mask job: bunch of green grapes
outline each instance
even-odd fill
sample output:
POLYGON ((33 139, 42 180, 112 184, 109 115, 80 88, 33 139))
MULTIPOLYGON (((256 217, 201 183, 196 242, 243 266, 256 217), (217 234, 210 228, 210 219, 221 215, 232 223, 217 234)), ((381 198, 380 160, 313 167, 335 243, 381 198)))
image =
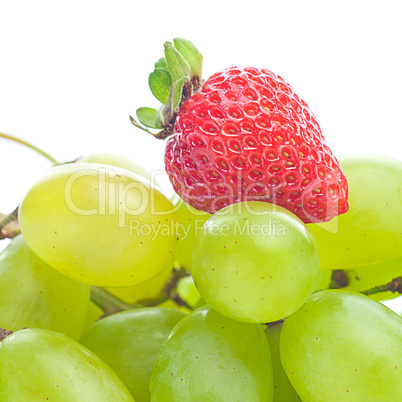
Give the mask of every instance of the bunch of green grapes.
POLYGON ((402 319, 372 298, 384 300, 400 293, 377 287, 402 276, 401 243, 402 168, 399 161, 372 155, 353 155, 340 159, 350 186, 350 211, 327 223, 306 225, 292 213, 279 206, 259 201, 236 203, 212 215, 194 209, 175 196, 170 201, 158 186, 150 183, 151 174, 129 159, 110 154, 94 154, 75 163, 52 168, 28 192, 20 205, 19 220, 21 232, 0 255, 0 400, 119 401, 161 402, 180 401, 398 401, 402 392, 402 319), (339 284, 333 274, 334 269, 343 274, 345 290, 327 290, 339 284), (359 294, 373 288, 371 298, 359 294), (99 291, 108 297, 93 297, 99 291), (374 187, 382 190, 372 197, 374 187))

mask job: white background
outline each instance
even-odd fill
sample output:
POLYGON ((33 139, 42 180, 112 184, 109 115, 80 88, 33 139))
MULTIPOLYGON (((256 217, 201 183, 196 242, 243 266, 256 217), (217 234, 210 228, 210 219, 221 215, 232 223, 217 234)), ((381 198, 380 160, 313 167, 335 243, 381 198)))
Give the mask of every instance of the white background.
MULTIPOLYGON (((79 156, 104 151, 118 153, 134 159, 149 169, 163 169, 163 143, 151 138, 131 125, 128 116, 141 106, 160 107, 148 89, 147 79, 155 61, 163 56, 163 42, 177 36, 192 40, 204 55, 204 78, 230 65, 254 65, 270 69, 288 81, 312 109, 330 146, 337 155, 359 151, 376 152, 400 158, 401 149, 402 79, 400 1, 252 1, 129 1, 125 0, 105 1, 10 1, 0 0, 0 131, 20 137, 44 149, 60 161, 72 160, 79 156)), ((16 206, 28 188, 50 164, 40 156, 0 138, 0 211, 8 212, 16 206)), ((399 312, 402 305, 393 303, 394 308, 399 312)))

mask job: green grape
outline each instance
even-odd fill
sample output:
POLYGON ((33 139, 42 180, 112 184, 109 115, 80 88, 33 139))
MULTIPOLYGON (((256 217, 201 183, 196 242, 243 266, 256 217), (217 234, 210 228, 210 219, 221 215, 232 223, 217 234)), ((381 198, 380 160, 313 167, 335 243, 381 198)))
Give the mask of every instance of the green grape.
POLYGON ((133 304, 137 303, 141 301, 148 300, 157 299, 160 295, 171 275, 173 265, 168 266, 159 273, 154 277, 144 282, 134 285, 128 287, 110 288, 106 288, 107 291, 122 300, 127 303, 133 304))
MULTIPOLYGON (((402 276, 402 257, 401 257, 394 260, 357 268, 344 270, 348 278, 348 285, 343 289, 359 292, 369 290, 375 287, 386 284, 395 278, 402 276)), ((400 296, 400 293, 388 291, 370 295, 370 298, 377 300, 388 300, 400 296)))
POLYGON ((191 272, 193 266, 192 253, 197 236, 202 229, 202 227, 205 222, 211 215, 205 212, 197 210, 187 204, 176 194, 172 198, 172 202, 176 207, 180 222, 179 239, 175 254, 175 259, 178 264, 191 272))
POLYGON ((321 402, 358 401, 370 402, 389 401, 399 401, 402 394, 402 318, 376 301, 357 293, 340 290, 326 290, 315 294, 296 312, 285 320, 280 337, 280 354, 283 367, 290 381, 303 401, 321 402))
POLYGON ((57 272, 40 259, 28 248, 22 235, 17 235, 0 255, 0 327, 15 331, 26 327, 45 328, 61 332, 75 339, 80 337, 84 327, 90 296, 89 286, 75 281, 57 272))
POLYGON ((158 355, 150 382, 151 401, 173 401, 177 402, 198 401, 214 402, 225 401, 272 401, 273 388, 271 356, 268 342, 260 325, 243 323, 226 318, 209 307, 205 306, 197 310, 179 322, 174 328, 164 343, 158 355))
POLYGON ((176 324, 187 315, 177 310, 158 308, 142 309, 127 311, 109 316, 97 322, 85 333, 80 342, 100 357, 114 370, 130 391, 137 402, 150 400, 148 385, 157 355, 164 340, 176 324))
POLYGON ((97 305, 94 302, 90 301, 87 312, 86 317, 83 333, 84 333, 96 322, 101 318, 104 313, 104 311, 97 305))
POLYGON ((366 154, 353 154, 342 158, 340 162, 347 178, 349 186, 349 211, 326 223, 309 225, 318 246, 321 268, 326 269, 342 269, 358 267, 395 259, 401 256, 402 244, 402 215, 400 211, 402 203, 402 162, 385 156, 366 154))
POLYGON ((19 222, 22 232, 28 244, 36 254, 54 268, 76 280, 95 286, 104 287, 128 286, 143 282, 153 277, 167 267, 172 265, 174 252, 177 240, 175 233, 176 215, 173 211, 173 204, 157 189, 152 187, 141 177, 125 170, 105 165, 84 163, 58 166, 49 170, 28 192, 20 205, 19 222))
MULTIPOLYGON (((126 287, 110 288, 106 288, 107 291, 127 303, 134 304, 140 301, 155 299, 159 296, 170 276, 173 266, 167 266, 167 267, 154 277, 144 282, 134 285, 126 287)), ((151 177, 151 173, 140 165, 130 159, 123 156, 109 153, 97 153, 79 159, 77 162, 88 163, 99 163, 113 166, 128 170, 150 181, 152 180, 154 184, 159 185, 153 177, 151 177)))
POLYGON ((95 163, 108 165, 117 167, 128 170, 150 181, 154 182, 154 184, 159 185, 155 180, 155 178, 151 177, 151 173, 140 165, 132 160, 123 156, 110 153, 97 153, 81 158, 76 162, 81 163, 95 163))
POLYGON ((83 401, 88 402, 133 401, 130 393, 114 372, 101 360, 94 354, 75 341, 62 334, 44 329, 26 329, 14 333, 8 336, 0 342, 0 401, 53 401, 62 402, 83 401))
POLYGON ((315 289, 319 276, 319 265, 318 254, 313 237, 301 220, 284 208, 265 202, 254 201, 247 203, 237 203, 223 209, 208 220, 204 225, 204 229, 198 236, 193 255, 194 259, 193 279, 203 299, 216 310, 230 318, 245 322, 262 323, 277 321, 297 310, 315 289))
POLYGON ((280 335, 282 327, 282 322, 268 326, 265 330, 265 334, 269 342, 272 357, 273 375, 273 385, 274 383, 273 398, 273 402, 287 402, 302 401, 298 395, 289 381, 280 361, 280 352, 279 347, 280 335))
POLYGON ((191 276, 185 276, 178 281, 177 288, 177 292, 181 299, 185 301, 187 304, 193 308, 199 304, 201 297, 197 289, 191 276))

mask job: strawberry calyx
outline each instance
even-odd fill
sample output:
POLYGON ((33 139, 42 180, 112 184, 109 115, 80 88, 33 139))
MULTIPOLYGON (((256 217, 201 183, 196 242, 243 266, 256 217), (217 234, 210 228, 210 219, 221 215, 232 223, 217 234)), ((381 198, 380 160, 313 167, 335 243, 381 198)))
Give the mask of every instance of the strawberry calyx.
POLYGON ((142 107, 136 110, 136 119, 130 115, 130 119, 133 125, 159 139, 165 139, 173 133, 175 119, 183 103, 193 95, 199 91, 201 87, 202 67, 202 55, 192 43, 182 38, 174 38, 173 43, 169 42, 165 42, 164 47, 164 58, 159 59, 154 66, 154 70, 149 76, 148 82, 152 93, 163 105, 158 109, 146 107, 142 107), (154 133, 149 129, 160 130, 154 133))

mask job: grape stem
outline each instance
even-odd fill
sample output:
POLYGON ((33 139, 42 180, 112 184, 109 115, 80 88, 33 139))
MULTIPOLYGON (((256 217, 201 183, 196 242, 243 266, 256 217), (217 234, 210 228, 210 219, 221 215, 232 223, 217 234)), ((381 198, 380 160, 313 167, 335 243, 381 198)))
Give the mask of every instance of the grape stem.
POLYGON ((54 166, 59 165, 59 163, 51 156, 47 153, 41 149, 23 140, 13 136, 3 133, 0 132, 0 138, 8 139, 9 140, 18 143, 27 147, 31 149, 40 154, 51 162, 52 162, 54 166))
POLYGON ((107 316, 116 313, 116 312, 128 310, 134 308, 135 305, 130 304, 126 303, 119 299, 114 296, 102 288, 95 287, 91 287, 91 299, 93 303, 94 303, 103 310, 105 316, 107 316))
POLYGON ((331 289, 338 289, 343 288, 347 286, 349 281, 346 273, 342 270, 335 270, 332 272, 331 281, 329 287, 331 289))
POLYGON ((98 307, 102 309, 104 313, 104 317, 118 312, 135 309, 156 306, 170 299, 175 301, 180 306, 184 306, 188 308, 192 308, 188 304, 177 295, 176 289, 178 281, 183 277, 187 275, 186 271, 182 269, 178 270, 174 270, 170 279, 166 285, 159 298, 150 300, 146 300, 135 304, 126 303, 105 290, 105 289, 97 287, 91 287, 91 299, 98 307))
MULTIPOLYGON (((393 293, 398 293, 402 294, 402 277, 397 277, 388 283, 380 286, 374 287, 370 289, 365 291, 359 292, 366 295, 371 295, 385 292, 390 291, 393 293)), ((331 281, 328 289, 339 289, 347 287, 349 281, 346 273, 342 270, 334 270, 332 274, 331 281)))
POLYGON ((17 222, 18 218, 18 213, 19 207, 16 207, 14 211, 0 221, 0 240, 1 240, 5 238, 12 238, 19 234, 19 230, 18 226, 10 228, 11 229, 7 230, 6 227, 9 223, 13 222, 17 222))
POLYGON ((398 293, 402 294, 402 277, 398 277, 393 279, 393 280, 386 284, 369 289, 370 290, 362 291, 361 293, 369 296, 375 294, 390 291, 393 293, 398 293))

